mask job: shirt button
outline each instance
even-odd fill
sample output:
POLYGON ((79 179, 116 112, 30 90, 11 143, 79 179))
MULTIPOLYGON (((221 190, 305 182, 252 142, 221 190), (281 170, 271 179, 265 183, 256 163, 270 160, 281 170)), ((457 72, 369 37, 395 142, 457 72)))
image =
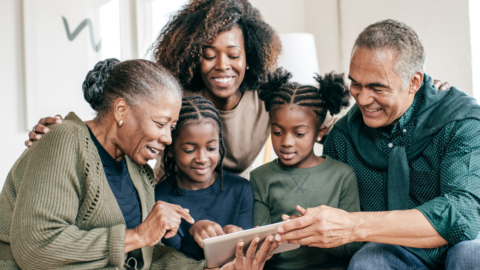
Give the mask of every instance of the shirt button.
POLYGON ((405 129, 403 129, 403 132, 406 133, 408 131, 405 129))
POLYGON ((393 146, 392 142, 391 144, 390 142, 388 145, 389 148, 392 148, 393 146))

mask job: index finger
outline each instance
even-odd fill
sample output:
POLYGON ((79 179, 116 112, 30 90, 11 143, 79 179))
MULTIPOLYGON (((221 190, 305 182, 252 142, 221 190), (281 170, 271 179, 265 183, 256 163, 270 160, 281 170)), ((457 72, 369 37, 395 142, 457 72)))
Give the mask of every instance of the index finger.
POLYGON ((184 209, 180 207, 179 208, 175 208, 175 211, 184 219, 188 222, 192 224, 196 223, 189 213, 189 211, 188 209, 184 209))
POLYGON ((282 234, 294 230, 304 228, 313 224, 315 220, 314 216, 308 215, 310 216, 304 216, 288 221, 277 227, 277 232, 282 234))

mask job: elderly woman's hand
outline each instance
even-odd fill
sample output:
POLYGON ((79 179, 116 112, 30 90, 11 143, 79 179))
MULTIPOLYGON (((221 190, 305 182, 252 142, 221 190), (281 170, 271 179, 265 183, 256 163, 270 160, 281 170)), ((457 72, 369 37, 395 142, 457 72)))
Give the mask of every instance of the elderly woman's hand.
POLYGON ((34 126, 32 130, 29 134, 29 140, 25 140, 25 146, 30 147, 33 143, 34 141, 38 141, 42 136, 42 134, 45 134, 49 132, 49 128, 47 127, 48 125, 57 124, 61 124, 63 119, 61 115, 57 115, 54 117, 46 117, 39 120, 38 124, 34 126))
POLYGON ((148 246, 153 246, 159 242, 163 237, 168 238, 175 236, 180 225, 181 219, 185 219, 189 223, 194 224, 194 219, 188 214, 188 209, 184 209, 178 205, 168 203, 161 201, 157 201, 147 217, 136 229, 126 230, 125 239, 125 246, 124 251, 127 253, 136 249, 148 246))
POLYGON ((273 256, 269 254, 278 247, 282 243, 273 241, 273 237, 271 234, 269 237, 268 235, 258 251, 257 250, 258 245, 260 241, 259 237, 254 238, 251 243, 245 255, 244 254, 244 242, 239 242, 236 249, 235 258, 232 262, 228 263, 221 268, 221 270, 258 270, 263 269, 265 262, 273 256))

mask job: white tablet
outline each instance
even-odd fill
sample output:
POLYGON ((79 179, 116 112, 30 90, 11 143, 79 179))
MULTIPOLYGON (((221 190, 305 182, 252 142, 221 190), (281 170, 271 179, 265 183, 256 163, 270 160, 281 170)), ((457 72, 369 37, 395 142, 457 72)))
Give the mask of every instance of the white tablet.
MULTIPOLYGON (((219 236, 203 240, 204 252, 207 264, 207 268, 212 268, 219 267, 235 259, 235 252, 237 244, 242 241, 245 243, 245 251, 255 236, 261 239, 259 246, 268 235, 275 235, 277 232, 277 227, 284 222, 280 222, 260 227, 219 236)), ((301 246, 298 244, 290 244, 284 242, 270 254, 275 254, 296 249, 301 246)))

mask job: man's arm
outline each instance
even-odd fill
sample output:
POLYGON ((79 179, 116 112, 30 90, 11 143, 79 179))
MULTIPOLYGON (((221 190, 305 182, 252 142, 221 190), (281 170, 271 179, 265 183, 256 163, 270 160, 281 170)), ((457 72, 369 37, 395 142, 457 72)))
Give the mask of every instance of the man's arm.
POLYGON ((440 196, 415 209, 400 211, 344 213, 344 211, 323 206, 307 210, 304 216, 279 227, 277 239, 286 240, 293 243, 299 243, 321 247, 332 247, 355 241, 375 242, 421 248, 432 248, 444 246, 449 242, 454 244, 460 241, 476 238, 479 229, 471 225, 480 222, 480 139, 480 123, 476 120, 466 120, 456 124, 456 133, 450 140, 445 156, 441 162, 440 181, 440 196))
POLYGON ((276 236, 276 241, 284 241, 323 248, 329 248, 338 246, 353 242, 375 242, 421 248, 432 248, 444 246, 448 243, 438 233, 421 212, 415 209, 400 211, 372 212, 363 212, 349 213, 343 210, 324 206, 308 209, 304 216, 293 220, 277 228, 278 232, 276 236))

